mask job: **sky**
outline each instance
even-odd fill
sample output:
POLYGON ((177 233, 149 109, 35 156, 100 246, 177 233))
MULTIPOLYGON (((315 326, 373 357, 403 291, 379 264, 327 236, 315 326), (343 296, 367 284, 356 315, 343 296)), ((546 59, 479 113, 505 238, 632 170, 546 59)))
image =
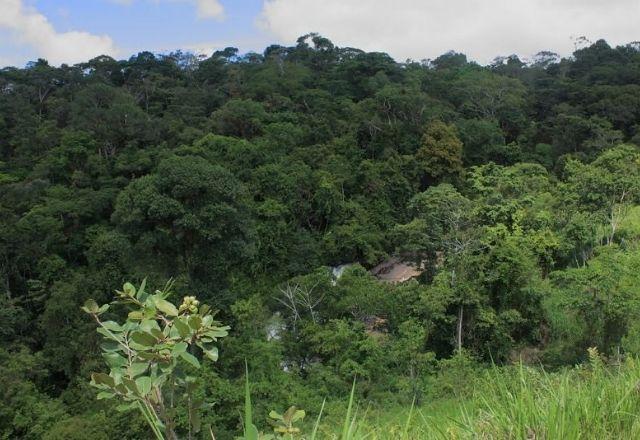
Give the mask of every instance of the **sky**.
POLYGON ((567 56, 575 49, 579 36, 594 41, 604 37, 612 46, 640 40, 640 0, 0 0, 0 66, 24 66, 28 61, 44 58, 54 65, 78 63, 103 54, 122 59, 144 50, 163 53, 179 49, 206 54, 228 46, 238 47, 241 53, 260 51, 271 44, 293 45, 298 36, 311 32, 318 32, 338 45, 390 53, 397 61, 431 59, 451 50, 465 53, 470 59, 486 64, 496 57, 516 54, 525 59, 544 49, 567 56))

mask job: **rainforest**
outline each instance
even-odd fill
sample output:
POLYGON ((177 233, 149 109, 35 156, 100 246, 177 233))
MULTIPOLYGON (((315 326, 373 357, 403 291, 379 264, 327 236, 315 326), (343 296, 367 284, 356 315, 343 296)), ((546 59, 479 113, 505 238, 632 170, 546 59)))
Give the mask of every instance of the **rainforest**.
POLYGON ((241 53, 232 46, 206 57, 184 52, 142 53, 120 61, 104 55, 78 64, 55 67, 44 60, 0 70, 0 439, 25 439, 280 438, 375 439, 458 438, 637 438, 640 434, 638 389, 640 345, 640 44, 610 46, 604 39, 583 45, 567 58, 543 51, 526 61, 510 55, 483 66, 454 51, 429 60, 398 62, 387 54, 337 46, 319 34, 307 34, 290 47, 271 45, 259 53, 241 53))

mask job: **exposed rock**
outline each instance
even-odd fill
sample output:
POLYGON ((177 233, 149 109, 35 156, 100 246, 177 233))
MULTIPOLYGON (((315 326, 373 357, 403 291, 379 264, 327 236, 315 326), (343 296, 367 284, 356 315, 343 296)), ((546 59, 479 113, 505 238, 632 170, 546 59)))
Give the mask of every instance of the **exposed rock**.
POLYGON ((369 272, 381 281, 391 283, 400 283, 416 277, 423 273, 424 269, 415 263, 407 261, 404 261, 397 257, 393 257, 377 265, 369 272))

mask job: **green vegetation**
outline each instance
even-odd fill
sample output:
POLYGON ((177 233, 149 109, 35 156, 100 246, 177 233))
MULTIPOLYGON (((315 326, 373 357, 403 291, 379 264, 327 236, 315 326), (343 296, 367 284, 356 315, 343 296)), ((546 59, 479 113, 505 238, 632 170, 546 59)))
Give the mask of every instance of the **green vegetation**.
POLYGON ((186 364, 196 369, 200 368, 200 362, 192 353, 194 347, 198 347, 206 357, 213 361, 218 360, 218 348, 214 345, 219 338, 226 336, 229 328, 214 320, 207 305, 200 306, 199 301, 192 296, 185 296, 179 307, 167 300, 171 293, 169 284, 163 291, 157 290, 153 295, 145 292, 146 280, 136 289, 131 283, 125 283, 122 291, 117 291, 119 302, 134 307, 129 312, 125 323, 121 325, 113 321, 104 321, 99 317, 109 310, 109 305, 99 306, 90 298, 81 309, 93 317, 98 325, 97 332, 103 336, 104 341, 101 345, 103 357, 110 369, 109 373, 92 373, 91 384, 102 391, 96 395, 98 399, 120 399, 127 403, 116 408, 120 411, 138 409, 158 439, 177 439, 176 424, 174 420, 176 397, 184 392, 184 399, 179 399, 181 403, 186 402, 188 414, 188 438, 200 431, 200 411, 203 401, 194 395, 196 379, 186 374, 182 364, 186 364))
POLYGON ((325 38, 310 33, 292 47, 270 46, 261 55, 228 48, 204 59, 180 52, 162 56, 146 52, 121 61, 102 56, 74 66, 52 67, 44 59, 0 73, 0 438, 59 439, 233 438, 242 434, 247 438, 636 438, 640 345, 640 51, 636 43, 614 48, 600 40, 564 59, 542 52, 527 64, 512 56, 481 67, 455 52, 422 62, 398 63, 385 54, 338 47, 325 38))
MULTIPOLYGON (((354 422, 356 438, 383 439, 401 438, 410 439, 416 438, 451 439, 480 438, 498 439, 507 438, 527 439, 534 438, 636 438, 640 433, 638 389, 640 366, 633 358, 612 369, 605 369, 597 351, 593 350, 590 364, 554 373, 547 373, 540 369, 518 365, 506 368, 495 368, 484 371, 477 377, 472 379, 474 391, 461 402, 450 400, 439 401, 411 410, 406 407, 370 408, 354 422)), ((324 429, 328 438, 340 438, 329 425, 324 429)))

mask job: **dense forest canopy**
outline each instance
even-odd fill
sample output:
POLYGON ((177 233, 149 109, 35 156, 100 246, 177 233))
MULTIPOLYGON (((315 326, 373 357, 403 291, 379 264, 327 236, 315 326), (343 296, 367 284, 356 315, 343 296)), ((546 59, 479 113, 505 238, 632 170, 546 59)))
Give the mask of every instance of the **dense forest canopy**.
POLYGON ((475 362, 507 362, 522 355, 551 368, 583 361, 587 347, 597 346, 604 355, 640 354, 640 249, 640 50, 637 43, 612 48, 602 39, 563 59, 544 51, 526 63, 512 55, 483 67, 452 51, 430 61, 398 63, 386 54, 337 47, 326 38, 310 33, 291 47, 272 45, 259 54, 228 48, 203 59, 182 51, 165 55, 144 52, 122 61, 103 56, 73 66, 52 67, 44 59, 0 73, 0 438, 145 438, 144 422, 128 415, 107 419, 110 403, 98 401, 87 383, 89 372, 102 369, 95 325, 79 308, 90 297, 104 304, 127 279, 160 287, 172 277, 179 295, 194 295, 218 310, 218 318, 231 326, 217 363, 204 362, 198 390, 209 404, 202 418, 217 427, 221 439, 237 430, 245 358, 264 408, 301 404, 316 410, 325 396, 348 394, 354 376, 359 377, 358 393, 374 402, 445 394, 463 385, 454 374, 475 362), (397 284, 380 282, 369 270, 393 257, 421 268, 416 279, 397 284))

